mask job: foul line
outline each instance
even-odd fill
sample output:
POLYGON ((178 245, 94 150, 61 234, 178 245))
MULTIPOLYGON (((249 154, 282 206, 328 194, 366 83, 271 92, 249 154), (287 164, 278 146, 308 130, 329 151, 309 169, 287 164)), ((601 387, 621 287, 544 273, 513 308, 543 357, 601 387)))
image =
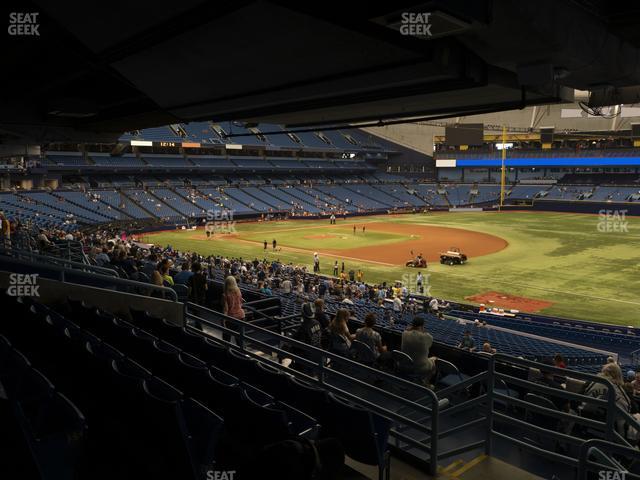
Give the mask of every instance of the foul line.
MULTIPOLYGON (((354 257, 347 256, 325 252, 318 250, 310 250, 294 247, 280 246, 281 251, 287 251, 301 253, 307 253, 311 255, 316 251, 321 255, 340 259, 344 259, 357 261, 377 264, 380 265, 394 267, 399 265, 377 261, 354 257)), ((234 241, 252 244, 262 245, 263 242, 249 240, 237 238, 233 238, 234 241)), ((267 252, 272 251, 274 250, 267 250, 267 252)))

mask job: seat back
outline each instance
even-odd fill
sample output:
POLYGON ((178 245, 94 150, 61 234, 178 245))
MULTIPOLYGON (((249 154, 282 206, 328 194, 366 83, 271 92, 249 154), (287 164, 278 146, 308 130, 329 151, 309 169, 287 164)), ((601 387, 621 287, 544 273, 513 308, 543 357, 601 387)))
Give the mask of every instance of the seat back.
POLYGON ((369 365, 373 364, 376 360, 376 356, 374 352, 369 345, 356 339, 352 341, 351 349, 353 353, 353 358, 357 361, 369 365))
POLYGON ((242 380, 243 381, 251 383, 253 379, 257 376, 256 363, 257 361, 248 355, 241 352, 233 348, 227 349, 228 361, 225 369, 242 380))
POLYGON ((171 288, 176 292, 178 299, 178 301, 183 302, 187 301, 188 299, 189 289, 186 285, 178 284, 174 284, 171 288))
POLYGON ((88 427, 86 419, 80 411, 70 400, 60 393, 56 392, 47 404, 43 405, 43 411, 38 420, 27 433, 27 440, 33 454, 36 459, 43 478, 76 478, 78 466, 87 440, 88 427))
MULTIPOLYGON (((541 413, 532 411, 527 409, 526 413, 526 417, 529 422, 534 424, 543 428, 554 430, 558 426, 559 419, 555 417, 541 413)), ((524 400, 529 403, 552 410, 557 410, 556 405, 548 398, 532 393, 525 394, 524 400)))
POLYGON ((437 357, 436 362, 436 367, 438 371, 442 376, 451 375, 460 375, 459 368, 458 370, 457 366, 450 362, 437 357))
POLYGON ((183 396, 181 392, 158 378, 151 377, 144 380, 142 386, 144 393, 143 404, 136 407, 144 409, 144 414, 139 421, 139 427, 140 438, 144 443, 144 452, 148 456, 147 461, 152 472, 155 470, 159 478, 183 478, 192 479, 196 478, 196 466, 189 447, 188 434, 182 411, 183 396))
POLYGON ((270 365, 260 361, 254 363, 256 372, 255 373, 253 384, 257 387, 283 401, 288 402, 292 395, 289 386, 289 375, 270 365))
POLYGON ((392 357, 395 363, 396 371, 403 372, 409 372, 413 371, 414 367, 413 359, 407 354, 401 351, 397 350, 392 350, 392 357))
POLYGON ((324 418, 326 415, 327 403, 325 390, 317 387, 309 383, 294 377, 289 377, 289 387, 292 395, 289 399, 289 403, 298 408, 302 409, 319 420, 324 428, 324 418))
POLYGON ((163 319, 150 315, 146 310, 140 310, 131 308, 129 309, 131 316, 132 322, 139 328, 148 332, 151 333, 157 334, 157 329, 158 323, 163 319))
POLYGON ((206 407, 201 403, 191 398, 185 398, 182 404, 182 411, 185 424, 188 435, 187 440, 193 463, 199 471, 210 470, 215 461, 215 454, 224 432, 224 423, 222 418, 206 407))
POLYGON ((585 387, 586 383, 585 381, 569 377, 566 377, 566 391, 573 393, 579 393, 583 392, 585 387))
POLYGON ((329 345, 328 350, 333 353, 340 355, 347 356, 349 355, 349 347, 347 344, 346 340, 343 336, 334 334, 335 333, 330 333, 329 338, 329 345))
POLYGON ((388 439, 391 422, 387 419, 355 405, 348 401, 329 392, 327 396, 333 418, 331 425, 332 432, 340 440, 347 455, 356 461, 370 465, 384 465, 386 453, 388 449, 388 439))

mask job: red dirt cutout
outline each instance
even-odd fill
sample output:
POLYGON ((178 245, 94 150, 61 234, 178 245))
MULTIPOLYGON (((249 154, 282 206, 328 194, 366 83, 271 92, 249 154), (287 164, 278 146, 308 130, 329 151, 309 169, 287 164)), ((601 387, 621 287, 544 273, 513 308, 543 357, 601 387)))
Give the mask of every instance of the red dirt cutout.
POLYGON ((465 299, 472 301, 476 303, 483 304, 489 307, 495 307, 507 309, 513 309, 525 312, 534 313, 549 307, 553 305, 553 303, 547 301, 522 297, 520 297, 498 292, 491 291, 471 296, 465 297, 465 299))

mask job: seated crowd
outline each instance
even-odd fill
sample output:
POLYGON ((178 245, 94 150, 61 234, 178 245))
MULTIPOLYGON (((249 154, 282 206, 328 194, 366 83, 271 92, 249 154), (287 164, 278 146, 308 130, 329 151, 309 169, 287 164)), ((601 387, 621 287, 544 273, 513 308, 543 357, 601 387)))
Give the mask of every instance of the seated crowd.
MULTIPOLYGON (((91 262, 98 266, 115 269, 124 277, 169 287, 180 285, 187 287, 189 300, 205 305, 209 279, 224 279, 223 295, 220 304, 224 313, 233 318, 245 319, 241 287, 246 287, 268 296, 275 292, 293 296, 300 305, 301 321, 293 333, 292 338, 315 347, 358 360, 358 352, 366 351, 373 360, 369 365, 392 373, 397 362, 377 328, 379 319, 375 312, 366 314, 362 327, 353 330, 354 304, 389 305, 381 311, 386 324, 393 324, 395 317, 409 312, 412 319, 402 333, 400 351, 411 360, 413 377, 418 383, 432 388, 438 360, 430 354, 434 338, 427 330, 421 309, 440 316, 448 306, 434 298, 420 307, 409 295, 407 287, 400 284, 368 284, 362 281, 363 273, 352 280, 348 275, 341 278, 334 278, 308 272, 306 267, 274 261, 213 256, 205 257, 193 252, 181 252, 169 246, 164 248, 136 243, 115 232, 105 230, 88 234, 74 233, 74 240, 81 241, 91 262), (327 299, 340 303, 340 307, 332 316, 324 309, 327 299)), ((640 416, 637 399, 640 395, 640 372, 630 371, 623 375, 620 366, 611 358, 598 374, 613 384, 617 406, 630 414, 640 416)), ((470 330, 466 330, 458 345, 459 349, 484 355, 493 355, 497 351, 487 342, 477 345, 470 330)), ((551 388, 566 389, 566 382, 556 374, 542 370, 538 382, 551 388)), ((594 383, 583 386, 582 394, 604 400, 609 392, 601 384, 594 383)), ((550 399, 560 411, 575 412, 579 407, 559 397, 550 399)), ((37 241, 42 249, 46 249, 44 238, 64 238, 61 233, 40 231, 37 241)), ((582 408, 581 415, 600 418, 604 413, 582 408)), ((566 364, 560 355, 555 355, 553 367, 565 368, 566 364)), ((567 424, 560 427, 566 432, 571 432, 573 425, 567 424)))

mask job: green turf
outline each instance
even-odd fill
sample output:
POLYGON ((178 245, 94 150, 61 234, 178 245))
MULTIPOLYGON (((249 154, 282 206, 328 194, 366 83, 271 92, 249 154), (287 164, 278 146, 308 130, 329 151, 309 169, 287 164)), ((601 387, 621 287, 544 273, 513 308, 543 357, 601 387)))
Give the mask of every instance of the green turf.
POLYGON ((246 231, 242 228, 239 229, 240 238, 252 241, 261 242, 267 241, 270 248, 272 240, 276 237, 278 244, 315 251, 320 244, 323 249, 335 249, 356 248, 370 246, 390 244, 412 239, 409 235, 405 235, 393 233, 365 231, 363 235, 361 228, 364 224, 358 223, 355 234, 351 224, 337 225, 329 227, 323 222, 321 226, 316 222, 310 226, 300 227, 296 224, 289 223, 270 224, 271 229, 264 227, 255 231, 246 231))
MULTIPOLYGON (((506 249, 487 256, 471 258, 467 265, 453 267, 430 263, 429 271, 430 294, 455 300, 487 291, 495 291, 554 302, 541 313, 560 316, 628 325, 640 326, 640 220, 633 217, 626 218, 628 232, 604 232, 597 229, 601 218, 596 215, 588 215, 542 212, 474 213, 476 212, 358 218, 358 225, 379 221, 454 227, 489 233, 503 238, 510 243, 506 249)), ((220 254, 250 258, 258 257, 311 265, 311 253, 289 251, 273 252, 270 243, 276 231, 279 244, 311 250, 354 248, 365 245, 384 244, 393 249, 393 242, 408 239, 403 235, 367 232, 365 237, 339 225, 327 230, 325 220, 241 224, 235 226, 241 238, 261 242, 266 239, 270 244, 266 254, 259 243, 197 240, 194 235, 202 237, 202 232, 182 231, 166 232, 148 237, 149 241, 183 250, 196 250, 203 254, 220 254), (337 238, 304 240, 305 236, 325 234, 336 231, 337 238)), ((346 269, 363 268, 367 282, 411 280, 416 271, 408 268, 383 266, 365 262, 346 260, 346 269)), ((321 264, 323 271, 328 273, 334 258, 324 257, 321 264)))

